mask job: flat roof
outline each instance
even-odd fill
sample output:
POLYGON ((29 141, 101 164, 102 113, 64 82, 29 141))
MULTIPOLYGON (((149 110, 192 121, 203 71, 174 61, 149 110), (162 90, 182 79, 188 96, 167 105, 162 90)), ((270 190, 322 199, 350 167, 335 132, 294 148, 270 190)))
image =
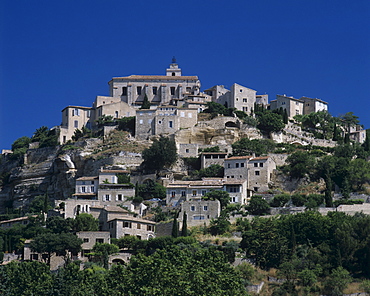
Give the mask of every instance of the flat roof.
POLYGON ((119 77, 113 77, 111 81, 118 80, 124 80, 128 81, 133 80, 198 80, 198 76, 175 76, 157 75, 129 75, 131 76, 119 77))

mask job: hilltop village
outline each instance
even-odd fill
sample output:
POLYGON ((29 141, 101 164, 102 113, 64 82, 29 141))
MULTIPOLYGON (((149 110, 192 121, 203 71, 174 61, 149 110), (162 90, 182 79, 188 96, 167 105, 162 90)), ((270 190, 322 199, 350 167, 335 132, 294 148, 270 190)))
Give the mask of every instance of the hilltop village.
MULTIPOLYGON (((186 234, 188 229, 207 229, 212 235, 222 235, 226 230, 220 225, 240 224, 243 218, 251 220, 254 216, 299 213, 314 209, 324 215, 334 211, 352 215, 357 212, 370 213, 368 181, 369 136, 351 112, 337 119, 328 114, 328 103, 318 98, 279 96, 269 101, 268 95, 235 83, 228 89, 219 84, 202 91, 198 76, 185 76, 174 58, 163 75, 134 75, 112 78, 109 82, 109 96, 97 96, 91 106, 67 106, 62 110, 61 125, 50 129, 44 127, 37 130, 33 138, 22 137, 13 144, 12 150, 3 150, 0 166, 0 229, 6 231, 17 225, 27 226, 42 214, 44 221, 94 219, 96 227, 76 228, 75 234, 82 242, 80 249, 70 252, 71 258, 87 263, 96 253, 96 244, 106 244, 129 237, 147 241, 176 234, 181 228, 186 234), (340 165, 329 157, 347 158, 341 172, 335 171, 340 165)), ((66 263, 55 251, 51 256, 32 245, 33 237, 25 238, 21 245, 15 241, 2 241, 0 236, 5 261, 20 260, 49 261, 50 268, 56 270, 66 263)), ((126 245, 120 252, 114 252, 108 257, 109 265, 116 263, 128 264, 133 253, 126 245)), ((232 233, 233 238, 241 240, 243 231, 239 228, 232 233)))

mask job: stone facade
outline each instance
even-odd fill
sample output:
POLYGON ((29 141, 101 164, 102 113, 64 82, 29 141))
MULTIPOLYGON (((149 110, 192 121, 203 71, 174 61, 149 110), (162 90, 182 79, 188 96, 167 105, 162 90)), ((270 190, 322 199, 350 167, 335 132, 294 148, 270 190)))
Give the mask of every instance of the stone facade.
POLYGON ((207 168, 208 167, 212 165, 219 165, 223 166, 224 162, 224 161, 227 157, 227 153, 225 152, 204 152, 200 154, 201 164, 201 169, 207 168))
POLYGON ((203 180, 193 181, 174 181, 169 184, 166 188, 166 202, 167 206, 171 206, 173 207, 178 206, 184 201, 188 201, 194 199, 199 199, 206 194, 212 190, 223 190, 223 180, 221 179, 204 178, 203 180))
POLYGON ((208 225, 211 219, 215 219, 219 217, 221 208, 218 200, 212 201, 214 200, 207 200, 195 199, 190 201, 184 201, 181 205, 181 210, 179 214, 179 221, 182 225, 183 221, 183 213, 186 212, 187 216, 187 224, 189 227, 196 226, 204 225, 204 224, 208 225))
POLYGON ((108 220, 104 228, 108 230, 112 238, 116 238, 118 239, 122 237, 130 235, 135 236, 143 240, 147 240, 155 237, 155 227, 156 223, 152 221, 142 219, 129 216, 117 218, 110 220, 108 220))
POLYGON ((82 248, 81 256, 84 257, 86 253, 90 253, 95 244, 100 243, 106 243, 110 244, 110 232, 102 231, 81 231, 83 232, 78 232, 76 233, 77 237, 83 240, 83 242, 81 246, 82 248))

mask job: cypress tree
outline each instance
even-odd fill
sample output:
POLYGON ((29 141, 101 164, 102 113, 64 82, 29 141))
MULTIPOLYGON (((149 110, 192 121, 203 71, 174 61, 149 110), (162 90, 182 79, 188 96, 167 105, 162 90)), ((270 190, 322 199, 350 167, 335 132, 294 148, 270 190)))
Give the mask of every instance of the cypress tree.
POLYGON ((284 124, 287 124, 288 122, 288 118, 287 109, 284 109, 283 116, 283 120, 284 124))
POLYGON ((177 238, 179 233, 178 232, 178 227, 177 214, 176 212, 174 218, 173 222, 172 233, 172 237, 177 238))
POLYGON ((188 236, 187 221, 187 216, 186 211, 184 211, 183 216, 183 224, 182 229, 181 236, 188 236))
POLYGON ((150 109, 150 105, 151 105, 146 94, 145 94, 143 102, 141 107, 139 108, 142 109, 150 109))

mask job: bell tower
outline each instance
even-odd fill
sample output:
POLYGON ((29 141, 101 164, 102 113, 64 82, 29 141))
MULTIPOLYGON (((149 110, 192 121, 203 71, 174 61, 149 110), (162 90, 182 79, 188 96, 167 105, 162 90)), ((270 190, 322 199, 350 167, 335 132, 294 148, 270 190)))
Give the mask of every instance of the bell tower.
POLYGON ((181 70, 176 62, 176 58, 174 57, 173 57, 169 68, 166 69, 166 76, 180 76, 182 75, 181 70))

